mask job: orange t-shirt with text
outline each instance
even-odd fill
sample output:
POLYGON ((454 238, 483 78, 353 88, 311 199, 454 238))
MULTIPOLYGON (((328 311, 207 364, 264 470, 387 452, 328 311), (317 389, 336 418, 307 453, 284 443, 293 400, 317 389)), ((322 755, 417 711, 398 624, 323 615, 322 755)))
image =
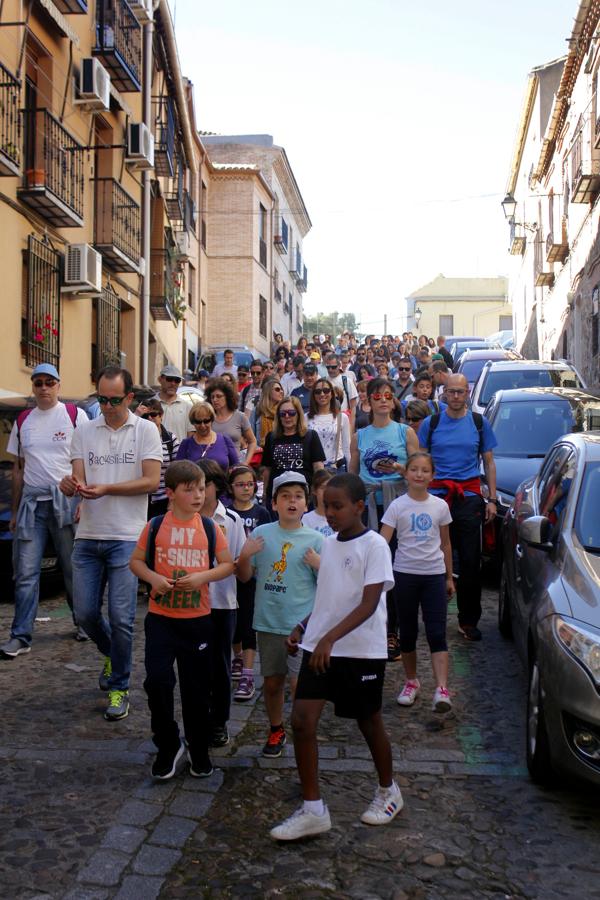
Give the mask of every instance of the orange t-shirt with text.
MULTIPOLYGON (((186 522, 176 519, 171 512, 167 512, 156 535, 154 571, 170 579, 176 579, 188 574, 206 571, 211 567, 208 557, 208 539, 199 513, 186 522)), ((176 618, 192 618, 210 614, 211 609, 208 584, 203 584, 199 589, 184 591, 176 588, 157 597, 151 592, 148 611, 154 613, 176 618)), ((220 528, 215 525, 215 554, 227 548, 227 541, 220 528)), ((148 523, 139 538, 137 546, 145 553, 148 539, 149 525, 148 523)))

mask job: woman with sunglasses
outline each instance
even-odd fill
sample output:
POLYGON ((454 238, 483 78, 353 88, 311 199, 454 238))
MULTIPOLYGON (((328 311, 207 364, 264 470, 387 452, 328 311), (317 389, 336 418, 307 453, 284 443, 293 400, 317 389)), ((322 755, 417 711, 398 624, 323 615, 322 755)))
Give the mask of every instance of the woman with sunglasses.
POLYGON ((250 424, 259 447, 264 448, 266 437, 271 431, 274 425, 277 405, 284 396, 284 388, 276 378, 272 377, 263 381, 260 397, 250 417, 250 424))
POLYGON ((313 472, 324 467, 325 455, 318 434, 313 430, 308 429, 300 401, 296 396, 281 399, 277 407, 274 428, 266 437, 263 456, 264 476, 264 495, 269 509, 271 502, 273 480, 285 471, 302 472, 310 486, 313 472))
POLYGON ((319 436, 325 455, 325 466, 346 472, 350 461, 350 426, 348 416, 341 413, 339 404, 332 383, 326 379, 318 379, 313 388, 310 397, 308 420, 308 428, 315 431, 319 436))
POLYGON ((427 401, 415 399, 407 402, 405 413, 405 422, 418 434, 421 425, 424 420, 432 414, 427 401))
POLYGON ((237 394, 226 380, 219 378, 209 380, 206 390, 206 401, 212 405, 215 413, 215 417, 212 428, 214 432, 227 435, 233 442, 239 455, 243 439, 246 450, 245 458, 251 460, 257 448, 256 438, 247 418, 238 408, 238 401, 237 394))
POLYGON ((177 454, 177 459, 186 459, 196 463, 202 459, 211 459, 218 463, 224 471, 239 463, 238 453, 231 439, 226 435, 215 432, 212 426, 215 418, 215 412, 211 404, 205 401, 198 402, 190 409, 189 418, 190 422, 194 428, 194 434, 182 441, 177 454))
POLYGON ((161 438, 163 457, 161 466, 159 486, 156 492, 149 496, 148 503, 148 519, 166 513, 168 508, 168 501, 165 484, 165 473, 168 465, 176 459, 180 443, 176 435, 168 431, 162 423, 163 415, 162 404, 158 398, 150 398, 144 402, 141 418, 154 423, 158 429, 161 438))

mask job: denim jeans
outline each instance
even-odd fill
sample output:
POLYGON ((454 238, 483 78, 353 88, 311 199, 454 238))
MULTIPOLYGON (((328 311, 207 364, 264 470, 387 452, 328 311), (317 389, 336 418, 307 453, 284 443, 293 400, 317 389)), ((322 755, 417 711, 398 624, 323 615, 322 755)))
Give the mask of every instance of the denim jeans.
POLYGON ((78 622, 97 646, 100 652, 111 659, 112 671, 109 681, 109 690, 127 690, 131 671, 133 630, 137 598, 137 578, 129 568, 129 561, 136 545, 136 541, 99 541, 88 539, 76 539, 72 557, 74 596, 74 611, 78 622), (108 620, 102 614, 103 590, 108 584, 108 620))
POLYGON ((35 519, 31 540, 13 539, 13 566, 15 582, 15 611, 11 631, 11 637, 20 639, 25 645, 31 646, 35 618, 38 610, 41 564, 49 533, 51 535, 61 567, 69 606, 73 608, 73 594, 71 556, 73 548, 74 534, 72 525, 59 527, 54 514, 52 500, 36 502, 35 519))

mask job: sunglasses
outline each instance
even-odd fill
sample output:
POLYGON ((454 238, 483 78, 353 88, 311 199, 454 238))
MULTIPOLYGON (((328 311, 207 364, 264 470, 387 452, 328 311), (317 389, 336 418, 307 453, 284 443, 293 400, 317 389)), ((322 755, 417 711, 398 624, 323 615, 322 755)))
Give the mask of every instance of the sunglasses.
POLYGON ((171 383, 175 383, 177 384, 181 383, 182 379, 178 377, 174 376, 163 376, 167 382, 171 383))
POLYGON ((411 367, 398 367, 398 371, 401 372, 406 372, 410 373, 411 371, 411 367))
POLYGON ((42 380, 44 379, 37 379, 32 382, 33 386, 37 388, 44 387, 51 387, 55 386, 58 382, 54 379, 42 380))
POLYGON ((326 365, 327 370, 336 370, 339 368, 338 364, 334 364, 336 365, 326 365))
POLYGON ((253 376, 260 376, 262 373, 262 369, 260 370, 252 370, 250 374, 253 376))
POLYGON ((282 387, 278 385, 274 385, 272 388, 273 391, 279 392, 283 392, 283 388, 282 387))
POLYGON ((203 418, 199 419, 195 419, 194 422, 195 425, 204 425, 212 423, 213 419, 211 418, 203 418))
POLYGON ((375 392, 372 394, 370 399, 376 400, 377 401, 382 399, 389 400, 393 399, 393 393, 386 391, 384 392, 375 392))
POLYGON ((274 368, 274 364, 270 363, 269 364, 265 364, 264 368, 267 369, 272 369, 274 368))
POLYGON ((141 417, 146 420, 149 419, 153 419, 161 416, 163 414, 162 413, 155 411, 154 411, 146 413, 141 417))
POLYGON ((283 410, 279 412, 279 417, 282 418, 292 418, 298 415, 296 410, 283 410))
POLYGON ((409 423, 413 423, 418 422, 423 420, 422 417, 411 417, 407 416, 405 420, 409 423))
POLYGON ((314 389, 314 394, 317 395, 327 395, 331 394, 331 389, 329 388, 318 388, 314 389))
POLYGON ((97 398, 99 405, 109 405, 113 407, 117 407, 125 400, 127 395, 119 397, 112 397, 110 398, 102 395, 98 395, 97 398))

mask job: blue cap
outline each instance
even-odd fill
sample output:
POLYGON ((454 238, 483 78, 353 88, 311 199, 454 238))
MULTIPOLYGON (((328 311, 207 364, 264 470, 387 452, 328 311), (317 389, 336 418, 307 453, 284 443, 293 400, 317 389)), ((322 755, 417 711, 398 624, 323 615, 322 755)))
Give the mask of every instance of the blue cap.
POLYGON ((200 369, 198 373, 198 377, 205 378, 206 378, 210 377, 210 373, 205 369, 200 369))
POLYGON ((60 377, 58 372, 56 368, 52 364, 46 363, 42 363, 35 367, 32 373, 31 377, 32 379, 38 376, 43 375, 47 375, 54 378, 58 381, 60 381, 60 377))

